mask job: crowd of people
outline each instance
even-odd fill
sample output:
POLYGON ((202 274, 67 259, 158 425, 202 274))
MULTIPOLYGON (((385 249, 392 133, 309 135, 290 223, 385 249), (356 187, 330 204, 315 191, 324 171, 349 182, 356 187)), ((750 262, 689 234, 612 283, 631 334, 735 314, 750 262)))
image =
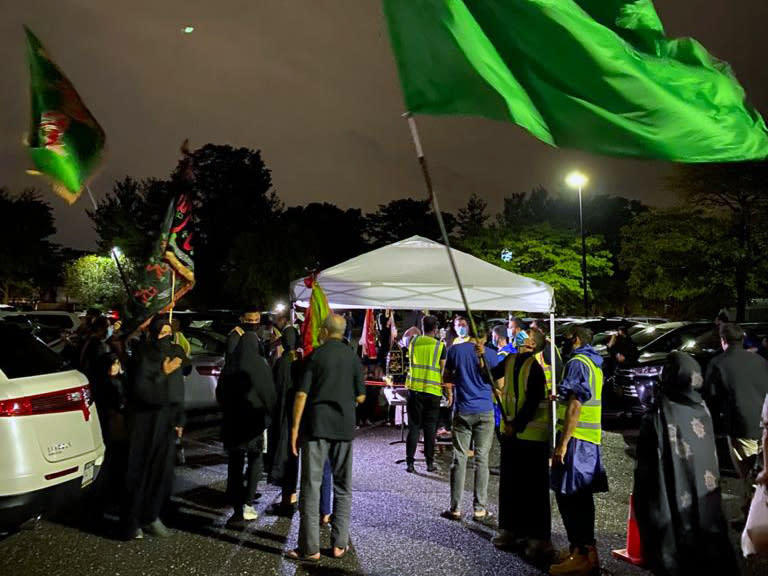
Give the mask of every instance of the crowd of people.
MULTIPOLYGON (((319 526, 331 525, 332 555, 341 559, 349 549, 353 443, 361 411, 382 386, 366 386, 366 380, 383 378, 390 351, 401 346, 407 354, 407 411, 406 472, 416 472, 418 442, 422 438, 427 473, 438 471, 434 446, 441 421, 449 428, 453 451, 445 519, 462 520, 462 502, 469 458, 474 461, 472 520, 487 523, 492 517, 489 458, 494 441, 500 444, 497 547, 514 551, 554 575, 597 574, 600 565, 595 532, 595 494, 609 490, 602 452, 603 357, 593 349, 591 331, 577 324, 568 330, 562 351, 552 347, 541 327, 513 318, 489 331, 466 316, 444 318, 419 313, 399 339, 393 312, 384 310, 377 318, 377 343, 388 352, 374 357, 378 367, 366 374, 364 353, 351 342, 350 315, 328 315, 322 327, 319 347, 304 358, 299 330, 285 316, 269 322, 255 309, 246 311, 227 338, 225 363, 218 381, 217 396, 222 412, 221 438, 228 457, 227 498, 234 511, 232 522, 251 522, 259 517, 253 503, 264 472, 281 490, 281 499, 269 508, 271 513, 290 516, 300 511, 298 546, 285 552, 288 559, 310 562, 319 560, 319 526), (550 490, 565 525, 569 547, 559 553, 552 548, 550 490), (555 439, 552 435, 552 394, 556 384, 555 439)), ((723 349, 703 374, 698 362, 681 351, 670 354, 663 371, 657 401, 643 421, 638 441, 635 480, 635 509, 648 565, 657 574, 680 574, 717 568, 717 573, 735 573, 736 560, 722 508, 716 437, 727 437, 743 479, 743 509, 749 510, 752 482, 768 484, 765 469, 768 409, 768 361, 745 348, 745 335, 738 325, 722 321, 717 325, 723 349)), ((110 507, 118 511, 123 537, 133 539, 170 534, 161 517, 171 492, 176 441, 184 430, 184 374, 189 368, 189 348, 180 325, 173 326, 165 316, 154 319, 141 339, 133 343, 129 354, 105 317, 89 312, 68 355, 91 381, 107 450, 91 504, 99 520, 110 507)), ((637 354, 624 330, 607 344, 612 363, 633 363, 637 354)), ((755 546, 745 530, 745 550, 755 546)))

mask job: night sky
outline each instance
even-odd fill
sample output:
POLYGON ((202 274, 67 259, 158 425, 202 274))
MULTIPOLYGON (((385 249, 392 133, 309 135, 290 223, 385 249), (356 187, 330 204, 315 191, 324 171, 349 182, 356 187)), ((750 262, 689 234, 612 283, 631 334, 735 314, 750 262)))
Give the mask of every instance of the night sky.
MULTIPOLYGON (((121 176, 166 177, 177 163, 179 143, 188 136, 194 148, 210 142, 261 149, 280 196, 287 205, 321 201, 368 210, 395 198, 423 196, 423 187, 406 124, 400 119, 403 103, 378 0, 0 0, 0 52, 3 56, 3 88, 0 92, 0 183, 15 191, 37 185, 54 206, 59 230, 56 240, 72 247, 93 248, 95 236, 84 213, 86 197, 70 209, 50 192, 45 180, 23 174, 29 165, 20 141, 28 126, 28 84, 22 24, 30 26, 71 80, 106 131, 109 149, 103 170, 92 184, 99 197, 121 176), (186 25, 196 27, 192 35, 181 32, 186 25)), ((630 196, 658 205, 675 200, 664 191, 670 164, 611 159, 549 148, 513 125, 472 118, 425 118, 421 118, 422 135, 444 208, 456 210, 473 190, 487 199, 495 212, 506 194, 526 191, 539 184, 556 190, 569 169, 580 168, 591 176, 590 191, 630 196)), ((693 35, 713 53, 732 65, 754 105, 768 114, 768 2, 764 0, 657 0, 655 4, 670 36, 693 35)))

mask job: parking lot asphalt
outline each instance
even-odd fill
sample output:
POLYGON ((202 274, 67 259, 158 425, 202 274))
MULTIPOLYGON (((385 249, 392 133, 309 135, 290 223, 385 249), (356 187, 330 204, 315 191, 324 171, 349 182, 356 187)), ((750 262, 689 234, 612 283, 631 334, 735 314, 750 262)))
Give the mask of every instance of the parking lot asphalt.
MULTIPOLYGON (((458 523, 439 517, 449 504, 448 470, 450 462, 450 447, 438 455, 439 472, 428 474, 422 461, 417 463, 417 474, 406 474, 404 464, 397 464, 406 451, 398 430, 381 426, 361 429, 354 445, 353 501, 351 524, 351 552, 341 561, 326 556, 318 564, 298 565, 282 557, 282 551, 297 544, 298 513, 291 519, 267 515, 264 510, 279 497, 279 489, 262 483, 258 503, 259 519, 243 527, 229 522, 233 511, 225 502, 226 458, 218 438, 218 426, 209 422, 199 423, 186 437, 186 465, 177 468, 172 507, 174 511, 169 523, 175 533, 169 538, 125 542, 81 528, 82 505, 0 540, 0 574, 52 576, 114 575, 123 576, 179 574, 187 576, 252 575, 381 576, 538 575, 544 573, 511 553, 496 550, 490 541, 495 527, 471 521, 471 473, 468 477, 463 521, 458 523)), ((604 575, 639 575, 650 573, 612 558, 609 550, 624 547, 628 502, 633 470, 625 436, 631 444, 633 434, 605 433, 604 453, 611 491, 597 496, 597 520, 598 544, 604 575)), ((553 501, 553 525, 555 546, 566 546, 564 529, 553 501)), ((735 499, 729 495, 733 486, 726 482, 726 510, 735 515, 735 499)), ((744 567, 744 574, 766 574, 765 565, 744 567)), ((492 475, 488 493, 496 497, 499 479, 492 475)), ((329 531, 323 530, 321 546, 330 548, 329 531)), ((735 545, 739 534, 732 534, 735 545)))

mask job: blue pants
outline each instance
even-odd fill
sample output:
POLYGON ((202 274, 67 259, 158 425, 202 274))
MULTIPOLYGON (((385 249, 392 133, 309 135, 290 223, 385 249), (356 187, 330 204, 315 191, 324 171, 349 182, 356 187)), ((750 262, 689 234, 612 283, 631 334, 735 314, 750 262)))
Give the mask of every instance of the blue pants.
POLYGON ((324 467, 320 495, 320 512, 321 516, 330 515, 332 511, 331 500, 333 484, 332 468, 331 467, 330 460, 326 460, 324 467))

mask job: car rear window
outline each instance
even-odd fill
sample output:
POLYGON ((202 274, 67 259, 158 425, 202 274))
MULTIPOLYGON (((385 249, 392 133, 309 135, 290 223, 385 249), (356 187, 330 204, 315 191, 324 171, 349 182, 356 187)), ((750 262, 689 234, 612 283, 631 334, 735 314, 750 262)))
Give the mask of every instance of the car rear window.
POLYGON ((65 315, 31 314, 27 314, 28 318, 37 323, 48 327, 52 327, 70 330, 74 327, 71 317, 65 315))
POLYGON ((61 358, 38 339, 16 326, 0 323, 0 370, 10 379, 27 377, 60 372, 67 369, 61 358))

